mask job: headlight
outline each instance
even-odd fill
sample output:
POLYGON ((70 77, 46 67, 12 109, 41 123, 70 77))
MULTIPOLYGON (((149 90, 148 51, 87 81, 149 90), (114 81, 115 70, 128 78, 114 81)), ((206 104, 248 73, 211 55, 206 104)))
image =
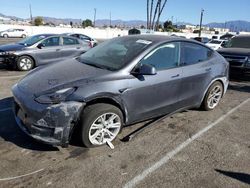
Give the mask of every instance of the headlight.
POLYGON ((6 54, 13 54, 17 51, 7 51, 6 54))
POLYGON ((75 88, 65 88, 67 89, 62 89, 55 92, 46 94, 39 96, 34 100, 38 102, 38 103, 47 104, 57 104, 63 101, 77 89, 75 88))
POLYGON ((17 51, 3 51, 5 52, 0 52, 0 55, 8 55, 13 54, 17 51))

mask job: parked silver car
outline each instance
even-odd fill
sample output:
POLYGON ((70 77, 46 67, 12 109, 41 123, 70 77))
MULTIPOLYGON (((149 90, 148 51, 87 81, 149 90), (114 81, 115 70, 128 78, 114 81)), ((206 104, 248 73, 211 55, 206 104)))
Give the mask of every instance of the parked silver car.
POLYGON ((23 40, 15 44, 9 44, 0 46, 0 61, 4 62, 22 71, 27 71, 37 66, 64 60, 75 57, 79 56, 91 48, 88 43, 80 40, 74 37, 57 35, 51 34, 45 34, 41 35, 36 35, 23 40))
POLYGON ((28 34, 24 29, 7 29, 9 30, 5 30, 0 32, 0 37, 8 38, 11 37, 17 37, 26 38, 28 34))

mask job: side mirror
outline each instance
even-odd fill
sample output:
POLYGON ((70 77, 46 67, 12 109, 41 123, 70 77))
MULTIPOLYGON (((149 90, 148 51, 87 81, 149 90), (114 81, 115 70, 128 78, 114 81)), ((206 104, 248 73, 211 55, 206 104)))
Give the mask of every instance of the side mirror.
POLYGON ((143 65, 140 65, 133 70, 132 73, 132 74, 137 75, 154 75, 156 74, 156 70, 154 66, 146 64, 141 64, 143 65))
POLYGON ((42 43, 41 43, 37 45, 37 48, 41 49, 46 46, 42 43))

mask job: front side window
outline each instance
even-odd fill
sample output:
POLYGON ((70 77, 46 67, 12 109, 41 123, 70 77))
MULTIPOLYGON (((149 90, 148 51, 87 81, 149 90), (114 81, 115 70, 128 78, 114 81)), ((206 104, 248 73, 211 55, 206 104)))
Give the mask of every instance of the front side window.
POLYGON ((59 37, 50 37, 52 38, 45 39, 42 43, 45 47, 48 47, 59 46, 59 37))
POLYGON ((75 45, 79 44, 78 40, 73 38, 63 37, 63 45, 75 45))
POLYGON ((140 64, 148 64, 153 66, 157 69, 155 70, 161 70, 178 67, 179 63, 179 43, 177 42, 175 43, 168 43, 161 46, 151 52, 141 60, 140 64))
POLYGON ((190 65, 205 61, 209 59, 212 55, 212 50, 209 49, 201 45, 193 43, 185 42, 184 41, 181 45, 181 63, 184 65, 190 65))

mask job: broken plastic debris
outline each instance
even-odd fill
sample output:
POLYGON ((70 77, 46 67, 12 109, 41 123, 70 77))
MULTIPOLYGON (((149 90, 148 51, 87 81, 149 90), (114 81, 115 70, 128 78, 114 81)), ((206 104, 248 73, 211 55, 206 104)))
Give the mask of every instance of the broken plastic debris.
POLYGON ((108 146, 112 149, 114 149, 114 145, 110 142, 112 141, 108 141, 106 142, 108 146))

